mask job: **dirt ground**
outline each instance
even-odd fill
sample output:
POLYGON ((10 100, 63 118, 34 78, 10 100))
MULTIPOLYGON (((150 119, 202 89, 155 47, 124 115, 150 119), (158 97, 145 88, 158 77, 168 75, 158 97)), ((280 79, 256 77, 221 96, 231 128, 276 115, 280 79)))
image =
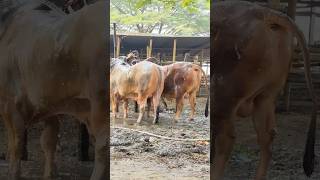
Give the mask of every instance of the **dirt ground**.
MULTIPOLYGON (((209 118, 204 117, 205 98, 198 98, 197 101, 195 120, 191 121, 188 120, 190 109, 186 99, 182 116, 178 123, 173 123, 174 111, 160 113, 159 125, 152 125, 152 117, 142 120, 142 124, 139 126, 134 125, 139 114, 133 112, 133 105, 130 110, 129 117, 126 122, 122 118, 117 119, 115 123, 111 125, 111 179, 119 180, 126 179, 209 179, 209 143, 205 141, 188 142, 167 140, 161 139, 133 131, 113 128, 114 127, 125 127, 153 133, 158 135, 179 138, 209 139, 209 134, 210 130, 209 123, 209 118)), ((169 109, 173 109, 176 103, 168 102, 169 109)), ((123 115, 120 110, 119 115, 123 115)))
MULTIPOLYGON (((186 142, 177 142, 151 138, 142 134, 125 130, 113 129, 111 141, 111 175, 112 179, 153 179, 209 179, 208 149, 209 145, 186 142)), ((302 159, 306 136, 307 126, 311 116, 307 113, 283 113, 277 112, 277 118, 278 132, 273 147, 273 159, 271 163, 268 178, 274 180, 302 180, 307 179, 302 170, 302 159)), ((251 120, 249 118, 236 121, 237 140, 227 169, 226 168, 225 179, 230 180, 234 180, 253 179, 259 156, 259 148, 256 142, 256 135, 253 128, 251 120)), ((161 121, 159 125, 151 125, 151 118, 141 126, 137 127, 128 125, 123 125, 123 121, 119 121, 113 126, 120 127, 127 127, 163 135, 182 138, 182 133, 189 138, 209 137, 209 125, 207 119, 202 116, 205 99, 199 99, 197 106, 197 111, 198 115, 195 121, 189 122, 185 119, 188 117, 189 107, 186 107, 182 120, 176 125, 171 123, 174 113, 161 113, 161 121)), ((315 171, 310 179, 320 179, 320 131, 318 130, 316 148, 316 162, 315 171)), ((130 121, 132 124, 136 119, 138 114, 131 114, 130 121)), ((317 128, 320 129, 320 122, 317 128)))
MULTIPOLYGON (((116 129, 113 127, 128 127, 134 129, 172 137, 185 138, 209 138, 209 119, 204 117, 204 97, 197 100, 197 114, 195 120, 190 122, 187 119, 190 110, 189 105, 185 106, 182 118, 176 125, 171 122, 175 112, 160 113, 160 123, 157 125, 152 125, 152 118, 143 121, 141 126, 130 125, 136 121, 137 115, 131 108, 129 116, 128 124, 123 124, 123 119, 120 118, 116 123, 111 125, 111 180, 150 179, 209 179, 209 145, 204 142, 189 142, 171 141, 160 139, 143 134, 126 130, 116 129)), ((277 113, 278 134, 273 145, 273 158, 268 177, 272 180, 302 180, 307 179, 303 173, 302 166, 302 159, 307 127, 310 117, 308 113, 289 112, 291 113, 277 113)), ((259 148, 256 143, 256 137, 250 119, 243 119, 236 122, 237 138, 233 153, 226 172, 226 180, 234 180, 253 179, 258 159, 259 148)), ((77 148, 79 127, 76 121, 62 120, 60 139, 57 152, 57 163, 59 176, 53 180, 88 180, 93 166, 93 162, 81 162, 77 160, 78 152, 77 148)), ((40 131, 42 128, 42 123, 33 126, 29 133, 28 141, 29 161, 23 161, 22 166, 22 174, 25 180, 34 180, 41 179, 43 168, 43 158, 39 143, 40 131)), ((3 160, 5 156, 7 144, 6 133, 0 120, 0 180, 5 178, 7 170, 7 163, 3 160)), ((320 178, 320 123, 318 123, 318 128, 316 146, 316 164, 315 171, 310 179, 315 180, 320 178)), ((175 105, 171 103, 169 105, 172 109, 175 105)))
MULTIPOLYGON (((268 178, 274 180, 302 180, 307 179, 303 172, 302 165, 302 161, 305 143, 307 127, 310 118, 309 114, 290 112, 292 113, 277 113, 277 129, 278 133, 273 144, 273 158, 270 167, 268 178)), ((233 153, 226 174, 227 179, 253 179, 259 156, 258 157, 259 149, 256 143, 256 138, 251 119, 244 119, 236 123, 237 133, 237 138, 233 153)), ((315 171, 310 179, 320 179, 320 123, 318 123, 316 141, 316 162, 315 171)))
MULTIPOLYGON (((79 151, 77 147, 79 140, 79 125, 77 121, 73 120, 69 117, 61 117, 60 128, 59 140, 57 148, 56 159, 58 171, 59 175, 51 180, 88 180, 90 176, 91 172, 93 168, 93 162, 82 162, 78 161, 78 155, 79 151)), ((40 144, 40 139, 41 131, 43 128, 43 124, 39 123, 34 125, 28 132, 28 147, 27 145, 29 160, 27 161, 22 161, 22 176, 23 180, 38 180, 42 179, 43 171, 44 160, 43 155, 40 144)), ((6 150, 7 146, 7 134, 0 119, 0 180, 4 180, 6 176, 8 169, 8 165, 5 159, 6 150)), ((90 149, 92 153, 92 148, 90 148, 90 149)))

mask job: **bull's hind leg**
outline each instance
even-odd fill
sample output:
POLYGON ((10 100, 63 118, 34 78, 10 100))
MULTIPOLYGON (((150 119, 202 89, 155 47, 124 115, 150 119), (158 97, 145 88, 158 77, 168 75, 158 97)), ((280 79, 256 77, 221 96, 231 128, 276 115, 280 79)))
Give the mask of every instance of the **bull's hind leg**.
POLYGON ((90 180, 104 180, 108 178, 110 176, 109 171, 109 162, 108 164, 109 156, 108 157, 107 154, 109 150, 109 148, 107 148, 107 144, 109 144, 109 128, 107 112, 105 111, 106 107, 106 102, 101 99, 103 99, 102 97, 98 97, 98 99, 94 98, 96 99, 91 103, 91 114, 89 120, 89 124, 88 129, 90 133, 92 133, 93 136, 95 140, 95 154, 94 169, 91 177, 90 180))
POLYGON ((138 113, 139 109, 137 101, 134 101, 135 107, 134 105, 135 113, 138 113))
POLYGON ((153 100, 152 98, 153 102, 154 110, 154 117, 153 124, 154 124, 158 123, 159 115, 159 107, 160 97, 158 96, 153 96, 153 100))
POLYGON ((140 124, 142 119, 145 112, 145 107, 147 102, 147 98, 138 97, 140 98, 138 98, 139 110, 140 108, 139 116, 137 120, 137 124, 140 124))
POLYGON ((112 115, 113 120, 114 119, 115 120, 117 112, 117 108, 118 104, 116 97, 112 96, 110 97, 111 101, 112 115))
POLYGON ((272 154, 271 151, 271 146, 276 132, 275 129, 275 111, 274 98, 272 97, 258 97, 255 101, 255 107, 253 115, 253 120, 255 129, 257 134, 258 142, 259 145, 261 150, 260 153, 260 160, 258 168, 256 174, 256 180, 261 180, 266 179, 267 171, 272 154))
POLYGON ((58 142, 59 122, 57 118, 57 117, 53 117, 43 122, 45 123, 43 132, 42 133, 40 140, 41 146, 45 156, 44 176, 44 178, 49 178, 54 176, 56 172, 56 167, 54 162, 54 158, 56 150, 57 140, 58 142))
POLYGON ((27 128, 24 133, 23 146, 22 160, 27 161, 28 159, 28 149, 27 148, 28 140, 27 136, 28 138, 28 133, 27 128))
POLYGON ((3 116, 4 118, 5 125, 8 133, 8 152, 9 166, 8 179, 10 180, 14 180, 19 179, 20 175, 22 153, 23 151, 23 143, 25 127, 24 122, 20 114, 15 108, 13 109, 9 108, 7 113, 3 116))
POLYGON ((221 118, 217 116, 214 116, 214 135, 214 140, 215 140, 214 144, 215 148, 214 152, 215 152, 214 156, 213 165, 213 180, 218 180, 222 179, 224 172, 225 167, 231 153, 235 139, 234 125, 231 118, 221 118))
POLYGON ((124 114, 123 118, 126 119, 128 116, 128 101, 126 98, 123 103, 123 108, 124 114))
POLYGON ((191 121, 194 120, 195 109, 196 101, 196 92, 193 92, 189 94, 189 101, 191 108, 190 116, 189 120, 191 121))
POLYGON ((82 161, 89 161, 89 149, 90 143, 89 134, 87 128, 85 124, 80 123, 79 126, 80 130, 79 135, 79 160, 82 161))
POLYGON ((166 102, 165 101, 164 97, 161 97, 161 101, 163 104, 165 108, 165 110, 168 110, 168 107, 166 102))
POLYGON ((183 102, 184 100, 183 95, 177 95, 176 100, 176 109, 175 122, 177 122, 180 118, 183 107, 183 102))
POLYGON ((147 117, 149 118, 150 117, 151 105, 151 98, 148 98, 147 101, 147 109, 148 107, 147 112, 147 117))

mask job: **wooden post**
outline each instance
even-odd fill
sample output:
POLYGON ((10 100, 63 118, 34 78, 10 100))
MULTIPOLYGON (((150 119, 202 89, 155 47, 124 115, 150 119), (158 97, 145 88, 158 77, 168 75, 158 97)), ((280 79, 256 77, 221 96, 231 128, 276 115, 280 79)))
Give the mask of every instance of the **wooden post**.
POLYGON ((311 9, 310 16, 309 31, 309 42, 308 44, 310 45, 314 43, 314 38, 315 22, 316 18, 315 17, 313 14, 314 8, 312 4, 313 2, 313 0, 311 0, 311 9))
MULTIPOLYGON (((290 82, 287 81, 284 88, 284 95, 285 111, 288 112, 289 112, 290 108, 290 104, 291 90, 291 86, 290 82)), ((294 20, 295 20, 296 10, 296 8, 297 0, 290 0, 292 1, 288 1, 288 13, 287 11, 288 16, 292 18, 294 20)), ((295 47, 292 48, 295 49, 295 47)), ((292 67, 292 62, 291 65, 292 67)))
POLYGON ((146 51, 146 58, 147 58, 151 57, 149 55, 149 46, 147 44, 146 51))
POLYGON ((117 45, 116 36, 117 38, 116 33, 116 23, 113 23, 114 32, 113 37, 113 46, 114 50, 113 53, 113 57, 116 58, 116 47, 117 45))
POLYGON ((288 16, 292 18, 294 20, 295 20, 296 12, 296 8, 297 0, 290 0, 292 1, 288 1, 288 13, 287 11, 288 16))
POLYGON ((201 53, 200 65, 202 68, 202 66, 204 59, 204 48, 203 50, 202 48, 201 53))
POLYGON ((116 47, 117 52, 116 57, 119 57, 120 55, 120 49, 121 39, 119 35, 117 38, 117 49, 116 47))
POLYGON ((173 46, 173 56, 172 58, 173 64, 176 60, 176 39, 174 39, 173 46))
POLYGON ((199 56, 197 55, 193 57, 195 58, 193 59, 195 64, 198 64, 199 60, 199 56))
POLYGON ((157 56, 157 58, 159 61, 159 65, 163 65, 162 64, 160 56, 160 53, 158 51, 156 58, 157 56))
POLYGON ((149 42, 149 57, 153 56, 152 55, 152 39, 150 39, 149 42))
POLYGON ((280 0, 268 0, 268 3, 269 7, 273 9, 280 10, 280 0))
POLYGON ((185 63, 188 57, 188 54, 190 53, 185 53, 184 60, 185 63))

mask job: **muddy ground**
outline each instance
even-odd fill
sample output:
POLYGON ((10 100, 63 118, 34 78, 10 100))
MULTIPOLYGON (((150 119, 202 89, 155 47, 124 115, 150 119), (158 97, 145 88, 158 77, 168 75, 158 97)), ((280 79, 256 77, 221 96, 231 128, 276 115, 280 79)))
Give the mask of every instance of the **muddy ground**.
MULTIPOLYGON (((141 126, 134 125, 139 114, 133 112, 132 105, 129 116, 126 122, 122 118, 117 119, 115 123, 111 125, 112 131, 111 132, 111 179, 128 179, 129 177, 133 179, 209 179, 209 143, 206 141, 200 141, 192 142, 167 140, 128 130, 116 129, 112 127, 125 127, 152 133, 159 135, 184 139, 186 138, 205 139, 209 139, 209 134, 210 130, 209 123, 209 118, 204 117, 205 98, 198 98, 197 101, 195 120, 191 121, 188 120, 190 109, 186 99, 184 110, 181 118, 178 123, 174 123, 173 119, 174 115, 174 111, 164 113, 160 113, 160 117, 159 124, 155 125, 152 124, 152 117, 143 120, 141 126)), ((169 102, 169 109, 173 109, 176 104, 169 102)), ((122 117, 122 113, 118 114, 122 117)))
MULTIPOLYGON (((157 125, 152 125, 152 118, 143 121, 141 126, 130 125, 135 121, 138 115, 131 110, 129 115, 128 124, 124 124, 122 119, 117 120, 116 124, 111 124, 111 179, 209 179, 209 164, 208 160, 209 145, 204 142, 183 142, 171 141, 160 139, 139 133, 120 129, 115 129, 112 127, 127 127, 166 136, 184 138, 207 138, 209 135, 209 120, 203 116, 205 98, 198 99, 197 110, 197 115, 194 121, 189 122, 187 119, 190 108, 186 106, 180 122, 176 124, 171 123, 175 112, 164 113, 160 113, 160 123, 157 125)), ((277 113, 278 136, 277 134, 273 148, 273 157, 268 178, 274 180, 302 180, 306 179, 303 173, 301 164, 302 159, 307 127, 310 117, 308 113, 302 112, 297 112, 283 113, 277 113)), ((226 171, 226 180, 234 180, 253 179, 258 157, 259 148, 256 144, 256 136, 250 119, 243 119, 236 122, 237 138, 230 162, 226 171)), ((78 152, 77 146, 79 125, 74 121, 62 120, 63 125, 61 128, 60 140, 57 152, 57 163, 59 175, 55 180, 67 180, 71 179, 84 180, 88 179, 93 167, 93 162, 81 162, 77 160, 78 152)), ((42 128, 42 123, 33 126, 29 133, 29 142, 28 146, 29 154, 29 161, 23 161, 22 166, 22 172, 24 179, 30 180, 37 179, 41 179, 43 168, 42 164, 43 160, 39 142, 40 132, 42 128)), ((0 180, 5 178, 7 170, 7 163, 3 159, 5 155, 7 143, 6 138, 6 134, 1 121, 0 126, 0 180)), ((315 171, 310 179, 320 179, 320 123, 318 123, 318 130, 316 146, 316 164, 315 171)), ((172 109, 174 104, 170 104, 172 109)))
MULTIPOLYGON (((60 125, 60 129, 59 140, 57 148, 56 159, 58 171, 59 175, 51 180, 88 180, 90 176, 93 166, 93 162, 82 162, 78 161, 78 157, 79 151, 77 147, 79 140, 79 125, 76 121, 69 117, 61 117, 60 125)), ((28 161, 22 161, 22 176, 23 180, 42 180, 43 169, 43 165, 44 160, 43 155, 40 144, 40 139, 41 131, 43 128, 43 124, 39 123, 32 126, 32 128, 28 132, 28 161)), ((7 142, 6 133, 3 127, 3 124, 0 119, 0 180, 5 180, 8 168, 8 163, 4 160, 7 146, 7 142)), ((91 147, 90 149, 92 157, 92 152, 93 148, 91 147)))
MULTIPOLYGON (((273 159, 271 163, 269 174, 268 178, 276 180, 302 180, 307 179, 303 173, 302 164, 302 160, 306 136, 307 126, 311 115, 303 113, 297 113, 292 112, 288 113, 277 113, 277 129, 278 133, 273 144, 273 159)), ((237 138, 236 143, 227 172, 227 179, 253 179, 259 156, 259 148, 256 143, 256 138, 251 119, 244 119, 236 123, 237 131, 237 138)), ((318 180, 320 177, 320 123, 318 123, 318 128, 316 146, 316 162, 315 171, 310 179, 318 180)))
MULTIPOLYGON (((208 145, 186 142, 175 142, 163 140, 155 138, 151 142, 149 136, 125 130, 116 129, 112 131, 111 148, 111 174, 114 179, 125 179, 129 177, 135 179, 209 179, 208 152, 208 145), (149 138, 148 142, 144 141, 149 138)), ((302 169, 302 159, 305 142, 307 127, 310 117, 308 109, 303 111, 286 113, 282 112, 277 112, 277 119, 278 131, 273 148, 273 159, 271 163, 268 179, 277 180, 302 180, 306 179, 302 169)), ((249 118, 236 121, 237 138, 228 168, 226 170, 226 180, 234 180, 253 179, 259 156, 259 148, 256 142, 256 135, 251 120, 249 118)), ((159 125, 153 126, 150 119, 139 127, 124 125, 119 121, 115 126, 117 127, 122 126, 146 131, 162 135, 184 138, 182 137, 186 136, 193 138, 208 137, 208 121, 202 116, 198 116, 194 122, 187 122, 189 107, 186 107, 186 110, 181 121, 175 125, 170 122, 174 114, 170 113, 162 114, 162 119, 159 125)), ((310 179, 320 179, 320 167, 319 163, 320 151, 320 131, 318 130, 316 147, 316 164, 315 171, 310 179)), ((201 99, 198 103, 197 113, 203 113, 204 99, 201 99)), ((138 114, 131 114, 129 120, 133 123, 138 114)), ((318 123, 318 129, 320 128, 320 123, 318 123)))

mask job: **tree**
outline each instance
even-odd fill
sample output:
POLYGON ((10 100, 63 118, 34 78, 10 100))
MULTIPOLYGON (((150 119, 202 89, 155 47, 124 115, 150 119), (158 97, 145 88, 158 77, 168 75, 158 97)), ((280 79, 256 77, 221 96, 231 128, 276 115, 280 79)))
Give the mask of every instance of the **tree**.
POLYGON ((154 33, 161 34, 184 35, 208 35, 210 30, 210 10, 210 1, 204 0, 185 0, 181 1, 165 0, 111 0, 110 8, 111 10, 111 22, 117 23, 117 31, 127 32, 154 33))

